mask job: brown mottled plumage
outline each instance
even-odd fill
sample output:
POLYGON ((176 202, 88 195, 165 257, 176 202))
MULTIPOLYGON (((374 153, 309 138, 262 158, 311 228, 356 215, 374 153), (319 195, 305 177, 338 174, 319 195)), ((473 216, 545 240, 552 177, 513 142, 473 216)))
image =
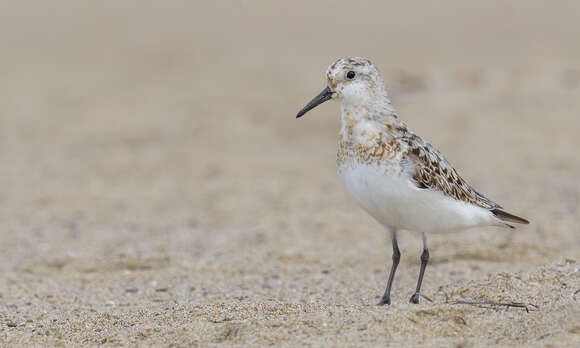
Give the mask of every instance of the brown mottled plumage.
POLYGON ((501 208, 501 206, 480 194, 465 181, 450 164, 441 153, 430 144, 411 132, 407 132, 400 140, 406 142, 409 146, 404 157, 409 159, 415 164, 415 172, 412 176, 419 188, 439 190, 447 196, 488 209, 492 209, 501 208))
MULTIPOLYGON (((391 161, 397 158, 402 165, 401 171, 410 171, 417 188, 438 191, 449 197, 487 209, 499 217, 509 221, 524 223, 529 223, 524 219, 503 211, 501 206, 481 194, 465 181, 440 152, 428 142, 409 130, 401 120, 393 119, 398 121, 396 127, 389 123, 385 125, 386 138, 381 131, 371 137, 373 141, 363 144, 343 140, 343 134, 340 135, 337 156, 337 161, 339 165, 349 158, 356 158, 359 163, 377 163, 383 161, 391 161), (391 139, 385 142, 385 138, 391 139)), ((352 127, 349 127, 348 132, 352 132, 352 127)))

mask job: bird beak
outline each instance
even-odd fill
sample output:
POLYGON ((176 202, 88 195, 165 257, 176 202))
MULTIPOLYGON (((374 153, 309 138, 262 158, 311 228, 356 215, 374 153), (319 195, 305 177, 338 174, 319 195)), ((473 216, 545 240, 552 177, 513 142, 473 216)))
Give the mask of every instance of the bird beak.
POLYGON ((296 117, 297 118, 301 117, 302 116, 312 109, 328 100, 332 99, 333 94, 334 92, 328 87, 326 87, 323 91, 311 100, 303 109, 299 111, 296 117))

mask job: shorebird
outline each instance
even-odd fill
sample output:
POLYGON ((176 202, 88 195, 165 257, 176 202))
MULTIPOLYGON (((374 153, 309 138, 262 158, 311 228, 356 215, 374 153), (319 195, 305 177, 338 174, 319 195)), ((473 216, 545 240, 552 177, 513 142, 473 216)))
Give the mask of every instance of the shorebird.
POLYGON ((421 294, 421 285, 429 258, 426 234, 452 231, 482 226, 496 226, 515 228, 507 222, 529 224, 527 220, 507 212, 499 205, 478 192, 464 180, 439 151, 428 142, 410 130, 397 114, 387 94, 382 77, 374 64, 362 57, 339 58, 326 70, 327 87, 298 112, 297 119, 326 100, 336 100, 341 102, 341 128, 338 141, 337 164, 338 172, 347 191, 356 203, 390 232, 393 250, 391 267, 385 291, 378 305, 391 304, 391 288, 401 254, 398 246, 397 235, 399 229, 421 233, 423 244, 420 270, 415 291, 410 299, 410 303, 419 303, 420 297, 428 298, 421 294))

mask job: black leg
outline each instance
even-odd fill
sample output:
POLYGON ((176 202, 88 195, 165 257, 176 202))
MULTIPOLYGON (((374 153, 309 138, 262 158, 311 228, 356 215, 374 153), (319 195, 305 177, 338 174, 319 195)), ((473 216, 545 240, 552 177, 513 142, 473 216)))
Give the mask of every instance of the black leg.
POLYGON ((389 276, 386 289, 380 301, 377 305, 386 305, 384 304, 390 305, 391 303, 390 297, 391 289, 396 270, 399 263, 401 254, 398 245, 397 238, 397 234, 396 230, 391 230, 391 237, 393 250, 392 259, 392 265, 389 276))
POLYGON ((425 234, 423 234, 423 251, 421 255, 421 264, 420 271, 415 293, 412 296, 410 300, 411 303, 417 304, 419 303, 419 299, 422 295, 420 293, 421 286, 425 271, 429 258, 429 252, 427 247, 426 238, 425 234))

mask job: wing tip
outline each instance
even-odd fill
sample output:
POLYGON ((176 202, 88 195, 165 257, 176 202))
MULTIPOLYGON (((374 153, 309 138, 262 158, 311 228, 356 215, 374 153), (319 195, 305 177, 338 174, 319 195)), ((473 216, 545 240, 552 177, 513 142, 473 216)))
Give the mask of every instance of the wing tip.
POLYGON ((496 208, 491 210, 492 213, 502 221, 506 221, 523 224, 529 224, 528 220, 518 216, 509 213, 503 210, 496 208))

